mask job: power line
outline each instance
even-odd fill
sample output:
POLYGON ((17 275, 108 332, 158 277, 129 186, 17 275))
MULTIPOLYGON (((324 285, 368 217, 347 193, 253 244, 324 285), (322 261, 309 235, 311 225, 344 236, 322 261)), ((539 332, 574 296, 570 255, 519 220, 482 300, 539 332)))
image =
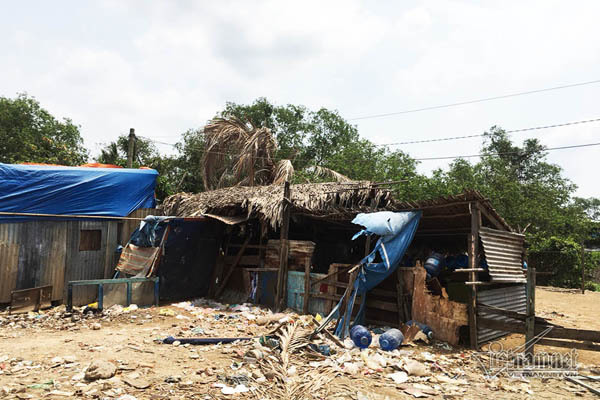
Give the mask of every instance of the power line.
MULTIPOLYGON (((414 158, 414 160, 419 161, 439 160, 452 159, 468 158, 479 157, 487 157, 507 155, 518 154, 522 154, 519 152, 501 152, 503 153, 476 154, 468 155, 450 156, 434 157, 418 158, 414 158)), ((556 147, 548 148, 543 149, 542 151, 548 151, 578 148, 586 147, 599 146, 600 142, 596 142, 598 143, 593 143, 573 145, 556 147)))
MULTIPOLYGON (((472 138, 481 137, 485 136, 485 134, 473 134, 471 135, 427 139, 413 140, 408 141, 379 144, 373 144, 376 146, 389 146, 402 145, 448 141, 472 138)), ((532 127, 509 130, 505 131, 507 134, 548 129, 560 127, 576 125, 596 122, 600 122, 600 118, 595 118, 593 119, 573 121, 562 123, 532 127)), ((149 137, 139 136, 140 137, 152 141, 155 143, 176 147, 176 144, 159 141, 149 137)))
MULTIPOLYGON (((445 156, 430 157, 412 158, 416 161, 447 160, 465 158, 486 157, 501 156, 505 155, 522 154, 521 152, 514 151, 516 152, 489 153, 471 154, 467 155, 445 156)), ((600 146, 600 141, 595 143, 590 143, 574 145, 562 146, 545 148, 540 151, 551 151, 568 149, 590 147, 596 146, 600 146)), ((235 153, 217 152, 211 151, 212 154, 225 155, 235 155, 235 153)), ((275 161, 274 159, 266 157, 259 157, 254 158, 259 159, 275 161)), ((313 159, 298 159, 293 160, 296 161, 310 161, 313 159)), ((145 138, 151 140, 153 139, 145 138)))
MULTIPOLYGON (((446 141, 456 140, 463 139, 481 137, 485 136, 485 134, 475 134, 471 135, 439 138, 429 139, 415 140, 402 142, 388 143, 382 144, 376 144, 376 146, 384 146, 401 145, 423 143, 446 141)), ((589 123, 594 122, 599 122, 600 118, 594 118, 596 119, 583 120, 557 124, 541 126, 526 128, 517 129, 505 131, 507 133, 516 133, 530 131, 547 129, 566 126, 589 123)))
POLYGON ((600 83, 600 79, 589 81, 564 85, 547 88, 514 93, 472 100, 463 101, 428 107, 404 110, 396 112, 369 115, 347 119, 351 121, 371 119, 406 114, 432 110, 452 107, 489 101, 532 94, 557 90, 593 84, 600 83))

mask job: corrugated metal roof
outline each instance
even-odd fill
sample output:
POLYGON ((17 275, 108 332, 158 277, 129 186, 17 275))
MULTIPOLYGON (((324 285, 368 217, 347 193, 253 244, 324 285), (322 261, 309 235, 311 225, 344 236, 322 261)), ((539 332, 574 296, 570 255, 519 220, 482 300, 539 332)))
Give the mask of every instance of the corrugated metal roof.
POLYGON ((485 257, 489 268, 489 272, 492 282, 498 282, 526 283, 526 278, 524 273, 522 260, 523 250, 524 236, 519 234, 482 227, 480 230, 480 236, 483 246, 485 257))
MULTIPOLYGON (((526 313, 526 284, 520 285, 512 285, 495 289, 481 290, 477 293, 477 298, 478 304, 482 304, 499 308, 506 310, 526 313)), ((507 332, 478 327, 478 344, 480 345, 508 334, 507 332)), ((488 313, 478 309, 478 317, 484 317, 487 319, 518 323, 523 323, 517 320, 496 314, 488 313)))

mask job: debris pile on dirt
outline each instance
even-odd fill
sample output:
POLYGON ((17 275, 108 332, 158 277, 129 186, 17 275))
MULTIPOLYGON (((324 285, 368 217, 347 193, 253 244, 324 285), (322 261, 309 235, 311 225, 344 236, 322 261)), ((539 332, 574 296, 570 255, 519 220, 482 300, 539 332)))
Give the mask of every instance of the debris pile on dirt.
MULTIPOLYGON (((545 389, 525 379, 486 379, 471 352, 434 340, 430 344, 418 328, 404 328, 402 346, 387 352, 379 347, 379 337, 388 329, 368 327, 373 339, 370 346, 361 350, 349 338, 341 342, 326 329, 316 332, 320 317, 302 316, 290 311, 275 313, 252 304, 224 305, 205 298, 161 307, 142 308, 114 306, 101 312, 81 308, 69 313, 61 306, 43 312, 14 315, 0 313, 0 398, 17 399, 43 398, 54 399, 74 397, 89 399, 181 399, 188 398, 211 399, 380 399, 402 397, 423 398, 441 396, 447 398, 476 397, 497 392, 529 396, 545 389), (54 346, 36 345, 40 336, 52 341, 54 346), (18 342, 23 346, 20 351, 11 349, 11 342, 18 342), (199 346, 188 343, 191 339, 203 339, 196 344, 210 342, 199 346), (23 352, 28 346, 33 346, 31 352, 23 352)), ((562 382, 562 393, 580 393, 581 388, 562 382)))

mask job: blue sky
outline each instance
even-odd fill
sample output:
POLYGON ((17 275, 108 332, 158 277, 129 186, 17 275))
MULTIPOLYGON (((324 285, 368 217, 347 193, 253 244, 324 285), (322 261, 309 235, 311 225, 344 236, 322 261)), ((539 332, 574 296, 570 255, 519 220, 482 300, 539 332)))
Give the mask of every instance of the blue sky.
MULTIPOLYGON (((262 95, 277 104, 302 104, 314 109, 325 107, 338 110, 346 119, 600 79, 600 1, 526 1, 485 2, 444 0, 395 2, 323 1, 206 2, 192 1, 54 1, 3 2, 0 14, 0 43, 4 54, 0 63, 0 95, 13 96, 20 91, 35 96, 53 115, 69 117, 80 125, 87 146, 96 154, 100 146, 135 127, 138 134, 167 142, 177 142, 180 132, 201 126, 229 101, 247 103, 262 95)), ((600 117, 600 84, 456 107, 388 117, 354 121, 363 137, 381 143, 481 133, 493 125, 514 129, 600 117)), ((595 173, 600 147, 550 152, 549 159, 563 167, 565 174, 579 186, 578 195, 600 197, 595 173)), ((512 135, 516 142, 534 136, 550 147, 600 141, 600 122, 512 135)), ((481 138, 439 143, 406 145, 400 148, 417 158, 479 153, 481 138)), ((423 173, 447 165, 448 161, 423 161, 419 168, 423 173)), ((172 151, 168 146, 158 145, 162 152, 172 151)))

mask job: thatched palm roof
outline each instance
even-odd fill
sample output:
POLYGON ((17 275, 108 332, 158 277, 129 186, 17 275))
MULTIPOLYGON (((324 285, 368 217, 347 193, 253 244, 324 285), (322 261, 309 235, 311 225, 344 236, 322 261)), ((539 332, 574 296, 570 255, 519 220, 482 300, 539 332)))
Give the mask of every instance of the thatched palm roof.
MULTIPOLYGON (((390 191, 373 185, 368 181, 348 183, 318 183, 291 185, 292 213, 342 220, 351 220, 358 212, 423 210, 422 228, 439 228, 443 226, 449 228, 464 226, 470 227, 470 202, 479 202, 486 220, 495 221, 495 228, 506 230, 513 230, 496 211, 485 197, 476 191, 466 191, 461 194, 414 202, 399 202, 393 199, 390 191), (444 221, 441 217, 447 217, 444 221)), ((248 218, 256 217, 276 228, 282 224, 284 185, 268 185, 266 186, 237 186, 194 194, 186 193, 175 194, 165 199, 162 208, 163 215, 182 217, 196 217, 204 215, 226 217, 237 217, 230 219, 239 221, 248 218)))
MULTIPOLYGON (((237 186, 194 194, 186 193, 179 193, 166 198, 162 206, 164 215, 184 217, 191 217, 212 214, 224 216, 238 216, 257 217, 270 224, 274 228, 280 225, 282 219, 284 200, 284 185, 268 185, 266 186, 237 186)), ((395 208, 395 203, 391 196, 389 191, 370 187, 369 182, 354 182, 353 184, 341 183, 320 183, 291 185, 292 212, 318 216, 329 216, 333 218, 348 218, 359 212, 372 211, 372 198, 377 206, 376 210, 395 208)))

